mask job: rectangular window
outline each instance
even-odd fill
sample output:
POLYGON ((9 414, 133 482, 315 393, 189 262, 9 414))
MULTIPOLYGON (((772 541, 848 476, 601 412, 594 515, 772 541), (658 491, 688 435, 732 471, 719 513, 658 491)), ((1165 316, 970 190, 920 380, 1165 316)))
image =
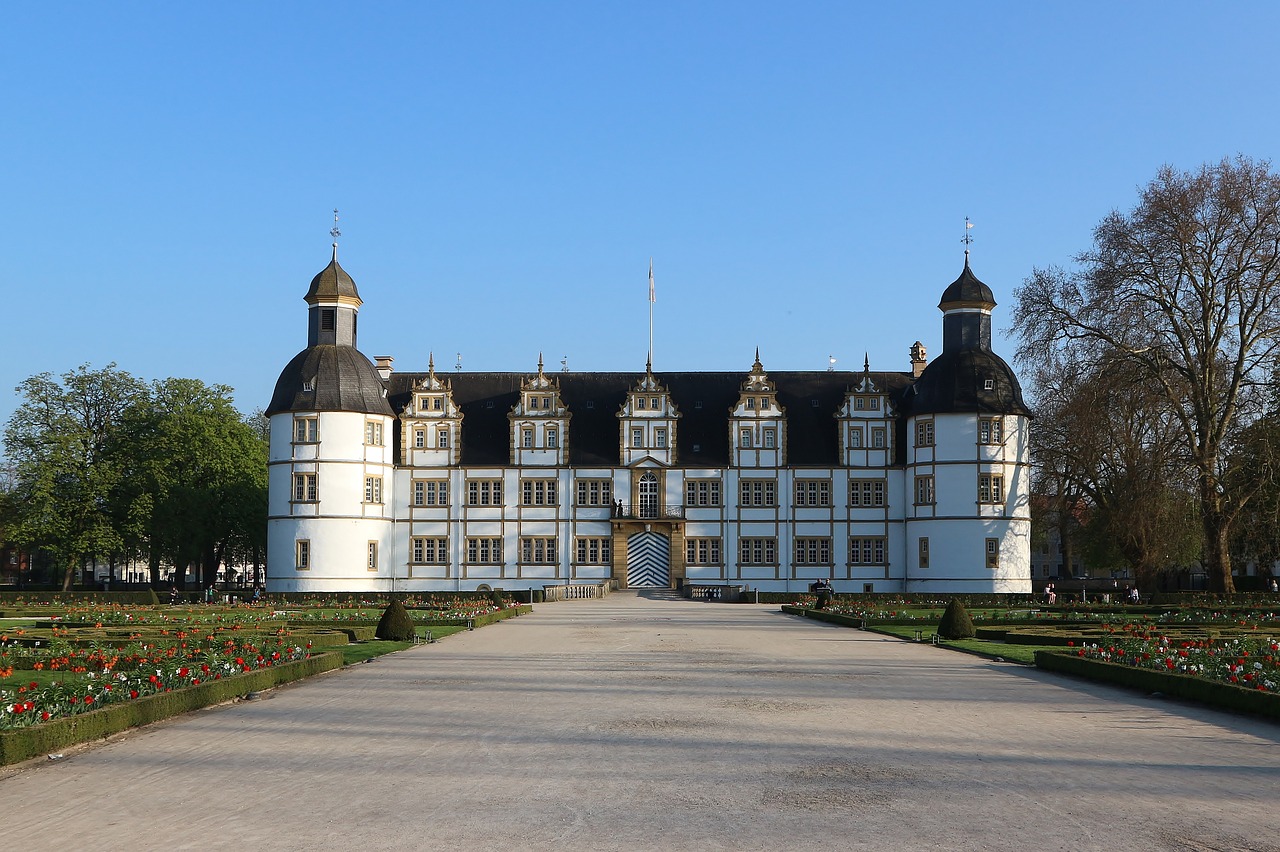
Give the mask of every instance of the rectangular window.
POLYGON ((926 536, 918 539, 918 555, 919 567, 926 570, 929 566, 929 540, 926 536))
POLYGON ((365 425, 365 439, 364 444, 372 446, 379 446, 383 445, 383 423, 374 421, 367 421, 365 425))
POLYGON ((979 503, 1004 503, 1003 476, 999 474, 979 474, 979 503))
POLYGON ((546 432, 547 444, 547 448, 558 448, 558 430, 554 428, 548 428, 546 432))
POLYGON ((862 448, 863 442, 863 429, 860 427, 851 427, 849 434, 849 447, 852 449, 858 449, 862 448))
POLYGON ((426 448, 426 429, 414 429, 414 447, 419 449, 426 448))
POLYGON ((636 406, 637 410, 644 410, 647 406, 647 402, 646 398, 642 397, 637 397, 636 402, 636 406))
POLYGON ((749 397, 746 400, 746 408, 749 410, 754 410, 756 407, 756 402, 755 398, 749 397))
POLYGON ((605 479, 578 479, 576 483, 577 504, 581 506, 600 506, 611 505, 613 501, 611 480, 605 479))
POLYGON ((880 406, 880 401, 878 397, 872 397, 869 401, 869 406, 871 410, 879 410, 880 406))
POLYGON ((643 446, 643 431, 639 428, 633 428, 631 431, 631 446, 634 448, 639 448, 643 446))
POLYGON ((887 447, 886 429, 882 428, 873 428, 871 431, 871 447, 875 449, 881 449, 887 447))
POLYGON ((414 480, 412 487, 412 501, 414 506, 444 506, 448 505, 447 496, 447 482, 443 480, 414 480))
POLYGON ((521 539, 521 562, 525 564, 550 564, 556 562, 556 539, 552 537, 526 537, 521 539))
POLYGON ((294 419, 294 443, 313 443, 318 441, 318 419, 313 417, 299 417, 294 419))
POLYGON ((524 448, 533 448, 533 430, 528 428, 522 430, 521 435, 521 446, 524 448))
POLYGON ((884 480, 863 480, 850 480, 850 490, 849 503, 852 508, 881 507, 885 505, 885 499, 886 485, 884 480))
POLYGON ((849 563, 855 565, 886 565, 886 537, 851 537, 849 541, 850 546, 849 555, 849 563))
POLYGON ((763 444, 765 449, 773 449, 776 445, 776 430, 773 428, 765 428, 763 431, 763 444))
POLYGON ((989 538, 985 540, 985 546, 986 564, 988 568, 993 570, 999 567, 999 539, 995 538, 989 538))
POLYGON ((687 480, 686 485, 686 504, 691 507, 717 507, 721 505, 721 484, 719 480, 687 480))
POLYGON ((749 479, 740 481, 740 504, 745 507, 776 506, 776 482, 772 480, 749 479))
POLYGON ((557 480, 550 480, 540 479, 536 480, 521 480, 521 505, 528 506, 552 506, 557 505, 557 480))
POLYGON ((502 560, 502 538, 468 538, 466 542, 467 550, 467 563, 472 564, 500 564, 502 560))
POLYGON ((301 473, 293 475, 293 502, 314 502, 318 499, 317 482, 317 474, 311 473, 301 473))
POLYGON ((411 541, 411 561, 415 564, 445 564, 448 560, 446 538, 414 537, 411 541))
POLYGON ((364 503, 382 503, 382 477, 378 476, 367 476, 365 479, 365 484, 364 503))
POLYGON ((658 410, 660 407, 660 398, 654 396, 651 400, 651 408, 654 410, 658 410))
POLYGON ((918 505, 931 504, 935 503, 934 476, 919 476, 915 478, 915 503, 918 505))
POLYGON ((864 398, 859 397, 854 399, 854 406, 855 410, 865 410, 865 402, 864 398))
POLYGON ((776 551, 776 538, 771 537, 740 538, 740 563, 751 565, 770 565, 777 564, 776 551))
POLYGON ((611 539, 607 537, 581 537, 576 539, 576 564, 604 565, 611 564, 611 539))
POLYGON ((686 538, 686 564, 693 565, 722 565, 721 548, 721 539, 717 537, 710 538, 686 538))
POLYGON ((759 406, 761 410, 768 410, 770 407, 770 400, 767 398, 761 398, 759 406))
POLYGON ((795 538, 795 565, 830 565, 832 561, 831 556, 831 538, 795 538))
POLYGON ((502 506, 502 480, 467 480, 467 506, 502 506))
POLYGON ((932 420, 923 420, 916 423, 916 447, 934 446, 934 424, 932 420))
POLYGON ((795 505, 804 507, 831 506, 831 483, 827 480, 796 480, 795 485, 795 505))
POLYGON ((448 430, 444 428, 437 429, 437 440, 438 448, 449 448, 449 434, 448 430))
POLYGON ((310 569, 310 562, 311 550, 309 540, 296 540, 295 545, 295 569, 301 571, 310 569))
POLYGON ((432 399, 432 410, 439 411, 443 410, 443 399, 440 397, 436 397, 432 399))
POLYGON ((658 448, 666 448, 666 428, 656 428, 654 433, 655 441, 655 446, 658 448))
POLYGON ((369 541, 367 547, 367 570, 372 571, 376 571, 378 567, 378 543, 375 541, 369 541))
POLYGON ((990 419, 984 418, 979 420, 979 443, 984 444, 1000 444, 1003 440, 1003 424, 1001 419, 990 419))
POLYGON ((752 435, 750 429, 740 429, 740 447, 744 449, 748 449, 752 447, 752 435))

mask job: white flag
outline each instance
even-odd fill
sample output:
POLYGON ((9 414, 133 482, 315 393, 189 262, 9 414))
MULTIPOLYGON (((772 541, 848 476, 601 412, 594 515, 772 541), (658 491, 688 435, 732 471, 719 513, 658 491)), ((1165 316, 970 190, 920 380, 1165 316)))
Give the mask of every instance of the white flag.
POLYGON ((653 260, 651 256, 649 272, 649 301, 652 303, 656 302, 653 267, 653 260))

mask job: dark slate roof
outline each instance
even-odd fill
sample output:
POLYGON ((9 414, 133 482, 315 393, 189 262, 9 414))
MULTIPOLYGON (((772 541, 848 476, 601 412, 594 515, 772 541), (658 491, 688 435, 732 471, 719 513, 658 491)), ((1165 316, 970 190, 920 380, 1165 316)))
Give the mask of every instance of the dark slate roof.
POLYGON ((939 307, 944 308, 948 303, 961 302, 971 302, 984 303, 991 307, 996 305, 992 290, 972 273, 966 256, 964 269, 960 275, 943 293, 939 307))
POLYGON ((386 415, 394 414, 385 396, 385 387, 373 364, 354 347, 324 344, 307 348, 292 359, 282 372, 277 382, 267 415, 289 411, 342 411, 386 415), (309 381, 313 390, 307 391, 303 389, 309 381))
MULTIPOLYGON (((676 430, 677 463, 683 467, 724 467, 730 463, 728 413, 738 400, 745 373, 735 372, 654 373, 667 390, 681 415, 676 430)), ((795 466, 833 466, 839 463, 837 426, 834 416, 849 388, 860 385, 863 372, 767 372, 777 388, 778 403, 784 407, 788 426, 788 463, 795 466)), ((619 457, 619 428, 617 414, 631 388, 643 377, 644 373, 566 373, 550 374, 559 382, 561 398, 572 414, 568 432, 570 464, 579 467, 616 467, 619 457)), ((457 372, 437 375, 452 382, 453 398, 463 413, 462 464, 472 466, 510 464, 510 425, 507 415, 519 399, 521 383, 531 376, 526 373, 457 372)), ((394 373, 388 381, 391 406, 398 412, 410 401, 412 384, 426 373, 394 373)), ((896 400, 912 382, 909 373, 871 373, 874 383, 896 400)))
POLYGON ((932 361, 904 396, 905 412, 912 415, 936 413, 975 412, 979 413, 1032 415, 1024 403, 1018 380, 1011 368, 998 356, 988 350, 976 348, 945 352, 932 361), (993 390, 985 390, 985 379, 993 380, 993 390))
POLYGON ((313 278, 305 298, 308 303, 312 303, 318 299, 332 299, 340 297, 352 298, 359 300, 358 292, 354 281, 348 273, 340 266, 337 260, 337 249, 335 244, 332 261, 324 269, 313 278))

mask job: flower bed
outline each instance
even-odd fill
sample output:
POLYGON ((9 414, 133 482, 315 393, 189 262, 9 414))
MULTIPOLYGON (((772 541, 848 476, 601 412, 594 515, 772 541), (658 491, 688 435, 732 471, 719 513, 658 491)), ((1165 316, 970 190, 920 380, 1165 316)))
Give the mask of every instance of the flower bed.
POLYGON ((1280 642, 1270 638, 1250 634, 1201 638, 1168 636, 1138 623, 1111 629, 1109 638, 1081 646, 1073 652, 1076 657, 1166 673, 1173 673, 1224 683, 1268 693, 1280 693, 1280 642))
MULTIPOLYGON (((177 671, 167 672, 154 684, 148 676, 142 688, 152 690, 150 694, 124 695, 136 690, 111 683, 112 690, 87 695, 121 694, 119 703, 95 701, 86 706, 83 700, 59 704, 54 696, 52 707, 74 709, 42 724, 25 724, 0 732, 0 765, 10 764, 159 720, 340 667, 343 660, 339 653, 325 653, 288 662, 274 661, 232 676, 202 681, 188 673, 185 677, 177 671)), ((33 709, 16 715, 48 712, 40 709, 51 696, 37 696, 34 700, 29 693, 24 703, 32 703, 33 709)), ((14 717, 10 703, 4 716, 14 717)))

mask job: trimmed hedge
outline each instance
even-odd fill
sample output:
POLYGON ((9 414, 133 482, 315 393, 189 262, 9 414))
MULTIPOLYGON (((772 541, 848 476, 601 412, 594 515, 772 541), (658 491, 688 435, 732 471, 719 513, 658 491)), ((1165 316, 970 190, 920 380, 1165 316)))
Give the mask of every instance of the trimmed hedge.
POLYGON ((798 606, 785 605, 780 608, 782 612, 793 615, 798 615, 812 619, 845 627, 862 628, 865 621, 858 617, 839 614, 823 610, 810 609, 798 606))
POLYGON ((302 660, 177 690, 143 697, 132 701, 24 728, 0 733, 0 765, 7 765, 177 715, 341 667, 341 653, 329 652, 302 660))
POLYGON ((1182 674, 1168 673, 1080 657, 1075 655, 1054 651, 1039 651, 1035 653, 1036 667, 1151 693, 1156 692, 1179 698, 1187 699, 1225 710, 1255 715, 1274 720, 1280 720, 1280 695, 1182 674))

